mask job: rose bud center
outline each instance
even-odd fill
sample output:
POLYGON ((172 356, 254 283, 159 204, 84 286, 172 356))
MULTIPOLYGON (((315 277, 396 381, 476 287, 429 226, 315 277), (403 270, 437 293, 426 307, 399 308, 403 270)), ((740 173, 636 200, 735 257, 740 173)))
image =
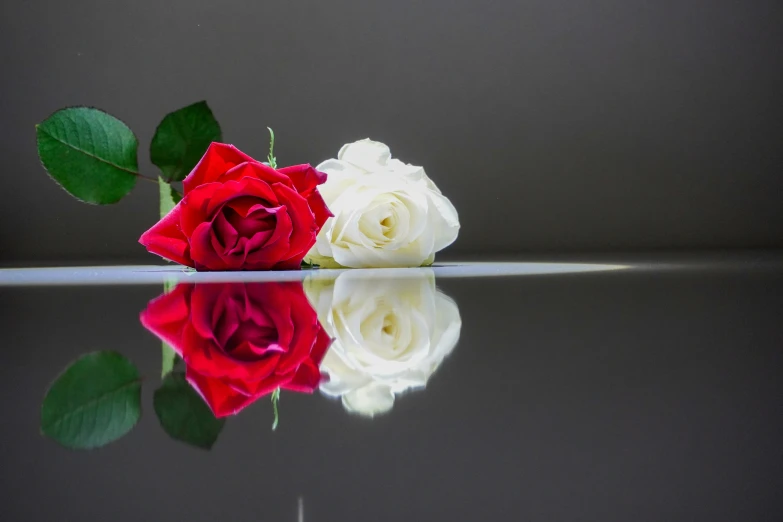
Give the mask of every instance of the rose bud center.
POLYGON ((287 240, 291 234, 291 224, 290 219, 278 219, 280 214, 287 214, 285 207, 281 206, 274 206, 263 199, 251 197, 242 197, 225 204, 216 215, 213 221, 212 232, 214 250, 225 256, 238 256, 243 257, 271 243, 282 239, 287 240))

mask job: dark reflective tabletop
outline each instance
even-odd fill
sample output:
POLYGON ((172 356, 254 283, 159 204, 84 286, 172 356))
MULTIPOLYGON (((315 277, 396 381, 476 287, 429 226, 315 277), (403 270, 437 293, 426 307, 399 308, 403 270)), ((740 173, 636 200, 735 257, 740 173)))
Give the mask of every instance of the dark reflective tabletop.
POLYGON ((775 521, 783 519, 783 257, 775 252, 735 254, 494 264, 459 264, 399 271, 316 271, 298 274, 192 274, 165 267, 131 267, 0 271, 3 360, 0 383, 5 411, 0 449, 3 496, 0 520, 377 521, 422 520, 635 520, 775 521), (43 401, 59 391, 52 383, 77 361, 94 352, 115 353, 139 372, 128 381, 104 382, 93 373, 72 374, 70 395, 43 401), (84 418, 83 413, 119 395, 124 409, 84 418), (103 384, 115 395, 86 397, 103 384), (280 389, 276 430, 272 396, 280 389), (139 400, 140 418, 134 419, 132 400, 139 400))

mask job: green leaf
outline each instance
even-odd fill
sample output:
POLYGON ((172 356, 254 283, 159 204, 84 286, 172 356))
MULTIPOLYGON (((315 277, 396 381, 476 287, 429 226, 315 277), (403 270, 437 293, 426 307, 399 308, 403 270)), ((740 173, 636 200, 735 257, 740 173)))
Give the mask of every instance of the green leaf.
POLYGON ((85 202, 96 204, 114 204, 134 188, 138 174, 137 155, 138 141, 132 131, 120 120, 98 109, 85 107, 73 107, 57 111, 36 127, 38 152, 41 161, 48 174, 72 195, 85 202))
POLYGON ((153 402, 155 410, 161 425, 168 435, 175 439, 203 449, 210 449, 217 439, 224 424, 224 419, 217 419, 204 401, 180 373, 169 373, 165 378, 161 387, 155 391, 153 402))
POLYGON ((85 355, 74 362, 53 382, 44 399, 41 412, 41 432, 68 448, 85 449, 101 447, 121 437, 131 430, 141 416, 140 396, 141 392, 141 380, 135 366, 120 354, 110 351, 100 351, 85 355))
POLYGON ((221 141, 222 135, 219 124, 205 101, 201 101, 166 115, 159 125, 153 138, 150 150, 152 163, 161 169, 165 182, 180 181, 186 177, 202 157, 211 143, 215 141, 221 141))
POLYGON ((182 198, 182 197, 173 187, 160 177, 158 178, 159 188, 160 217, 162 218, 167 215, 182 198))

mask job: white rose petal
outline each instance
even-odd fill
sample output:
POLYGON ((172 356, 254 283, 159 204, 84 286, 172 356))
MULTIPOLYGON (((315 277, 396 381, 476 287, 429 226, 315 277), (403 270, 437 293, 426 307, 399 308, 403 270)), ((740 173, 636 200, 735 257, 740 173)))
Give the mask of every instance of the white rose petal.
POLYGON ((369 139, 365 139, 353 143, 344 145, 338 153, 338 159, 354 165, 368 172, 380 170, 386 166, 391 156, 389 147, 382 143, 373 141, 369 139))
POLYGON ((327 267, 340 266, 356 268, 375 267, 409 267, 432 263, 435 254, 455 241, 460 227, 457 211, 427 175, 422 167, 410 165, 391 157, 389 148, 382 143, 366 139, 342 146, 337 158, 323 162, 316 168, 328 174, 328 180, 318 188, 334 216, 327 221, 317 236, 316 243, 306 257, 305 261, 327 267))
POLYGON ((354 389, 342 396, 342 401, 345 407, 349 411, 358 413, 370 417, 387 412, 392 408, 395 398, 394 394, 389 387, 381 383, 371 382, 365 386, 354 389))

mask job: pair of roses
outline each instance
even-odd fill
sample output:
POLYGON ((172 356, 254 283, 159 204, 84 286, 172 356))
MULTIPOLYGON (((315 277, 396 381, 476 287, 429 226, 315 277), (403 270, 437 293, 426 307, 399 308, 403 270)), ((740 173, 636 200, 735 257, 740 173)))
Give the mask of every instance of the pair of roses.
POLYGON ((456 210, 425 173, 424 169, 392 158, 387 145, 367 139, 342 146, 336 158, 324 161, 315 168, 305 164, 277 169, 273 153, 274 135, 270 130, 270 154, 265 164, 222 142, 222 129, 204 100, 167 114, 157 127, 150 146, 150 160, 161 170, 157 180, 141 174, 138 167, 138 138, 121 120, 99 109, 78 106, 59 110, 36 127, 39 158, 49 175, 74 197, 87 203, 104 205, 116 203, 131 191, 139 178, 157 183, 160 189, 161 221, 141 236, 140 242, 155 254, 198 270, 269 270, 300 268, 302 261, 323 267, 412 267, 432 264, 435 253, 455 241, 460 226, 456 210), (171 184, 183 181, 184 197, 171 184))
POLYGON ((315 167, 299 165, 279 169, 257 161, 230 145, 214 142, 183 182, 183 199, 154 226, 140 237, 140 242, 152 253, 199 270, 264 270, 297 269, 303 260, 324 267, 375 267, 418 266, 431 264, 436 253, 456 240, 459 224, 456 211, 421 168, 392 159, 388 146, 368 139, 343 146, 336 159, 328 160, 315 167))

